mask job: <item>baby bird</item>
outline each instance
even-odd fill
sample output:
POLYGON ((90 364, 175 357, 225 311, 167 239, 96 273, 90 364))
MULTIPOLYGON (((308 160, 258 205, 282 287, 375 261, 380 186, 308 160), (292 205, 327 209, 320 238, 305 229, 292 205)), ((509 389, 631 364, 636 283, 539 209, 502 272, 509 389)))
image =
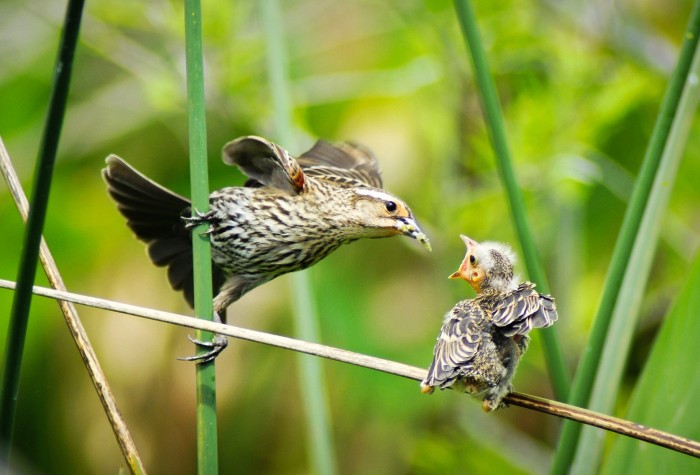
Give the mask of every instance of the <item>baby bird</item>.
MULTIPOLYGON (((308 151, 295 159, 283 148, 261 137, 246 136, 228 143, 223 150, 223 162, 236 166, 249 177, 244 186, 228 187, 210 193, 208 212, 192 211, 189 199, 176 194, 152 181, 115 155, 109 156, 102 174, 111 196, 137 238, 147 243, 149 256, 155 265, 167 267, 170 284, 176 290, 182 290, 189 305, 193 305, 193 272, 191 228, 205 222, 212 251, 215 320, 225 321, 225 309, 249 291, 283 274, 310 267, 344 244, 363 238, 377 238, 404 235, 417 240, 430 250, 429 240, 418 226, 409 207, 399 198, 383 190, 378 161, 368 149, 350 144, 334 145, 320 140, 308 151)), ((214 358, 226 345, 226 339, 220 336, 212 345, 196 342, 212 347, 209 353, 189 359, 205 362, 214 358)))
POLYGON ((421 384, 421 392, 431 394, 436 386, 442 389, 453 387, 483 399, 482 408, 488 412, 507 406, 502 400, 512 389, 511 382, 520 359, 527 348, 530 339, 528 334, 532 329, 550 327, 558 317, 553 297, 536 292, 534 283, 526 282, 518 283, 513 273, 515 254, 507 245, 494 242, 478 243, 461 234, 467 249, 466 255, 457 272, 453 273, 449 278, 466 280, 478 294, 475 298, 459 302, 446 316, 434 349, 434 357, 425 379, 421 384))

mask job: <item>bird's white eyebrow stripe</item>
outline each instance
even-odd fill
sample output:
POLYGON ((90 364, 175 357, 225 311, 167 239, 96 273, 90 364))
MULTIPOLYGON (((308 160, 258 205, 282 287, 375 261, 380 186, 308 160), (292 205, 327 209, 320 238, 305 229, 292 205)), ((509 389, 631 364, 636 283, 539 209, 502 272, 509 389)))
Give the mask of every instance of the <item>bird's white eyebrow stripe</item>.
POLYGON ((379 199, 385 201, 396 201, 396 197, 393 196, 387 193, 376 190, 368 189, 357 189, 355 193, 359 194, 379 199))

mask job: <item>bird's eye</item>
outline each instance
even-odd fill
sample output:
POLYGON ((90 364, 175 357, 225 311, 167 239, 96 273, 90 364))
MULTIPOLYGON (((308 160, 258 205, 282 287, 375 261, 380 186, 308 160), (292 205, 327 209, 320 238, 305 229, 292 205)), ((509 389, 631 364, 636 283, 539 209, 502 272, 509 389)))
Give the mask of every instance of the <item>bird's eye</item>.
POLYGON ((386 210, 390 212, 392 212, 396 211, 397 207, 396 203, 392 201, 387 201, 385 204, 386 210))
POLYGON ((474 265, 476 261, 476 259, 474 255, 472 253, 469 257, 469 260, 470 264, 474 265))

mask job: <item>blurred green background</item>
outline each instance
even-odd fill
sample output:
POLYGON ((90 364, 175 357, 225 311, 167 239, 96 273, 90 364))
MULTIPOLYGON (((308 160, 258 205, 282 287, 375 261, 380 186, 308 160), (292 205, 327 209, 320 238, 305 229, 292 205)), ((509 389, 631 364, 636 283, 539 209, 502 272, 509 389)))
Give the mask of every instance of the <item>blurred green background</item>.
MULTIPOLYGON (((464 255, 459 235, 509 242, 519 252, 451 1, 338 2, 319 0, 283 3, 295 119, 303 152, 318 138, 359 141, 373 149, 382 163, 386 188, 405 199, 432 240, 432 255, 407 238, 362 241, 346 246, 310 270, 324 343, 426 368, 443 315, 457 300, 474 296, 466 284, 446 280, 464 255)), ((692 2, 497 1, 474 4, 503 106, 509 138, 534 233, 561 316, 557 328, 572 372, 588 333, 622 216, 670 75, 692 2)), ((87 3, 44 233, 70 291, 181 313, 191 313, 179 295, 170 289, 163 270, 152 266, 106 194, 100 173, 106 154, 117 153, 155 180, 182 194, 188 195, 187 126, 184 63, 183 9, 179 1, 104 1, 87 3)), ((424 397, 414 382, 334 362, 324 362, 339 473, 544 473, 548 468, 561 421, 515 407, 486 416, 475 401, 449 392, 424 397)), ((145 463, 152 473, 191 473, 195 472, 194 367, 174 357, 193 353, 188 330, 82 307, 80 314, 145 463)), ((33 299, 16 424, 16 454, 38 473, 114 473, 123 461, 113 435, 55 302, 33 299)), ((308 473, 307 440, 293 353, 247 342, 234 341, 217 361, 221 473, 308 473)), ((257 2, 204 2, 203 6, 210 182, 212 189, 244 182, 242 174, 220 162, 220 147, 235 137, 252 133, 276 140, 265 62, 265 40, 257 2)), ((0 133, 28 192, 47 105, 64 2, 4 0, 0 7, 0 133)), ((696 118, 666 217, 619 403, 621 412, 644 364, 661 321, 686 278, 700 241, 698 194, 700 126, 696 118)), ((288 275, 251 292, 228 310, 231 324, 287 335, 293 334, 288 275)), ((0 278, 15 280, 23 227, 4 182, 0 184, 0 278)), ((552 397, 537 333, 515 379, 516 391, 552 397)), ((4 349, 12 292, 0 289, 0 351, 4 349)))

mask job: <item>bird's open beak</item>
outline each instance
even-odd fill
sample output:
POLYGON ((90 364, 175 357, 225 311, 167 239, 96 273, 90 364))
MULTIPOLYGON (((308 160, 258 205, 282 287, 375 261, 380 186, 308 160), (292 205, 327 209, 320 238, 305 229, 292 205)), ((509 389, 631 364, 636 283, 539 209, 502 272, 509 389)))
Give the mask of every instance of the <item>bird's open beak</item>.
POLYGON ((467 258, 470 247, 476 244, 475 242, 466 236, 460 234, 460 237, 465 244, 467 248, 467 254, 461 263, 459 269, 448 277, 450 279, 463 279, 469 281, 469 276, 468 271, 469 263, 467 258))
POLYGON ((467 251, 463 260, 460 265, 459 269, 448 277, 450 279, 465 279, 478 293, 481 282, 485 276, 481 268, 474 268, 471 264, 469 260, 470 251, 474 251, 478 247, 478 243, 464 235, 460 235, 460 237, 467 247, 467 251))
POLYGON ((401 218, 396 225, 396 229, 403 234, 419 241, 428 251, 432 251, 430 243, 427 237, 421 230, 417 224, 413 219, 409 218, 401 218))

